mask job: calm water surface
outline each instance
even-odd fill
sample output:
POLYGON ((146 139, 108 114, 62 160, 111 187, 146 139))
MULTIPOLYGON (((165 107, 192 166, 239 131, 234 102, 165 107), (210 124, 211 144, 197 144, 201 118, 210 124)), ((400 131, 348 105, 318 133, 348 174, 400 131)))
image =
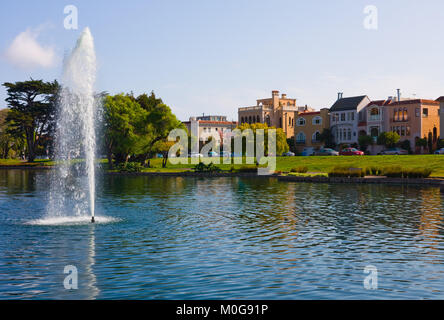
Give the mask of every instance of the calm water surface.
POLYGON ((116 218, 115 222, 108 223, 48 226, 28 224, 44 216, 48 195, 48 173, 36 171, 0 170, 0 299, 30 298, 45 299, 352 299, 403 299, 444 298, 444 195, 436 188, 424 188, 376 185, 315 184, 278 182, 273 179, 222 178, 104 177, 98 186, 97 209, 98 215, 116 218), (364 269, 368 264, 378 268, 378 290, 366 290, 363 285, 364 269), (65 265, 77 266, 79 279, 77 290, 64 290, 65 265))

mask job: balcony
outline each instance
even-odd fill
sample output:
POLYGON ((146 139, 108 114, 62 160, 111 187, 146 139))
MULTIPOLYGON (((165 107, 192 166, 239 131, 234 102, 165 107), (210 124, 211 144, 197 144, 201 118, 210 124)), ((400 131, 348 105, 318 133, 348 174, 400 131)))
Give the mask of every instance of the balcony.
POLYGON ((395 123, 403 122, 407 122, 411 119, 408 117, 399 119, 391 118, 390 121, 393 122, 397 122, 395 123))
POLYGON ((271 107, 263 106, 252 106, 248 107, 244 107, 238 108, 239 113, 240 112, 247 111, 260 111, 265 110, 270 111, 271 109, 271 107))

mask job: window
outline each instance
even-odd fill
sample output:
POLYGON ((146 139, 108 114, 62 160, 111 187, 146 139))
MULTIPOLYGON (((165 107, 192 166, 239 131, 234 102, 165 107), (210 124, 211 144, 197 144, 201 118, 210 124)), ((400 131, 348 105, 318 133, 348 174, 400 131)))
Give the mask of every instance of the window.
POLYGON ((291 126, 292 120, 291 122, 291 117, 289 117, 289 126, 291 126))
POLYGON ((312 135, 312 141, 315 142, 319 142, 320 140, 320 133, 321 132, 317 131, 312 135))
POLYGON ((375 121, 380 120, 380 113, 379 108, 375 107, 370 110, 370 116, 369 116, 371 121, 375 121))
POLYGON ((403 111, 403 121, 407 121, 408 119, 408 115, 407 108, 404 108, 403 111))
POLYGON ((250 125, 252 122, 252 118, 250 115, 248 119, 250 119, 248 121, 250 125))
POLYGON ((345 113, 341 113, 341 121, 345 121, 345 113))
POLYGON ((317 116, 313 118, 312 123, 314 125, 321 125, 322 123, 322 118, 319 116, 317 116))
POLYGON ((299 132, 301 133, 298 133, 296 140, 296 142, 301 143, 305 143, 306 137, 304 133, 303 132, 299 132))
POLYGON ((411 132, 410 126, 407 126, 406 129, 406 136, 410 136, 411 132))
POLYGON ((415 113, 416 117, 420 117, 420 108, 416 108, 415 111, 415 113))
POLYGON ((405 126, 401 126, 401 136, 405 136, 405 126))
POLYGON ((393 117, 394 121, 398 121, 399 119, 398 109, 395 108, 394 111, 394 116, 393 117))
POLYGON ((304 118, 298 118, 297 121, 297 125, 300 126, 304 126, 306 122, 304 118))
POLYGON ((257 117, 257 122, 260 122, 260 118, 258 114, 257 117))
POLYGON ((351 129, 348 129, 347 135, 347 139, 350 140, 351 140, 351 129))
POLYGON ((428 108, 423 108, 422 113, 422 117, 428 117, 428 108))

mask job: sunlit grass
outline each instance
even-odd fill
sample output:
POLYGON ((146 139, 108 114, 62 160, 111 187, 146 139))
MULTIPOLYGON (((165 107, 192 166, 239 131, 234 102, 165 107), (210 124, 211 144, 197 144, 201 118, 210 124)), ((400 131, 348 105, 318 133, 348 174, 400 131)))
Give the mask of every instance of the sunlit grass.
MULTIPOLYGON (((308 173, 328 173, 334 166, 347 166, 352 168, 379 167, 400 166, 404 168, 416 168, 421 167, 433 169, 432 177, 444 177, 444 155, 381 155, 379 156, 321 156, 299 157, 276 157, 276 171, 290 172, 292 168, 304 166, 308 168, 308 173)), ((150 168, 144 169, 144 172, 181 172, 193 170, 195 164, 191 163, 192 158, 188 158, 186 164, 171 164, 169 160, 166 168, 162 168, 162 158, 150 159, 150 168)), ((0 159, 0 166, 50 166, 56 163, 51 160, 37 160, 31 164, 24 161, 9 159, 0 159)), ((224 171, 230 171, 233 166, 236 170, 246 163, 246 158, 242 157, 242 164, 223 164, 223 158, 205 158, 209 161, 212 160, 216 161, 217 166, 224 171), (220 161, 219 165, 217 161, 220 161)), ((100 159, 96 161, 101 164, 106 168, 107 159, 100 159)), ((78 162, 83 160, 74 160, 78 162)))

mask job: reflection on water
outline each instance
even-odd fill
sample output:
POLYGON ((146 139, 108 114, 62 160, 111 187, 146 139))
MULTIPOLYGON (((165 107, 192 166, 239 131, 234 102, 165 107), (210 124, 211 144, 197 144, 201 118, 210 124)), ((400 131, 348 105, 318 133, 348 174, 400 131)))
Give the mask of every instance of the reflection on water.
POLYGON ((245 299, 420 298, 444 298, 444 234, 443 221, 444 197, 437 188, 373 185, 313 184, 280 182, 270 178, 251 179, 243 178, 122 177, 105 176, 98 189, 97 214, 118 219, 111 223, 70 225, 28 225, 44 215, 48 189, 46 172, 0 170, 0 272, 0 298, 96 299, 100 298, 173 299, 215 299, 220 298, 245 299), (79 272, 79 290, 65 290, 63 285, 65 265, 75 265, 79 272), (378 290, 365 290, 363 270, 368 264, 378 267, 378 290))

